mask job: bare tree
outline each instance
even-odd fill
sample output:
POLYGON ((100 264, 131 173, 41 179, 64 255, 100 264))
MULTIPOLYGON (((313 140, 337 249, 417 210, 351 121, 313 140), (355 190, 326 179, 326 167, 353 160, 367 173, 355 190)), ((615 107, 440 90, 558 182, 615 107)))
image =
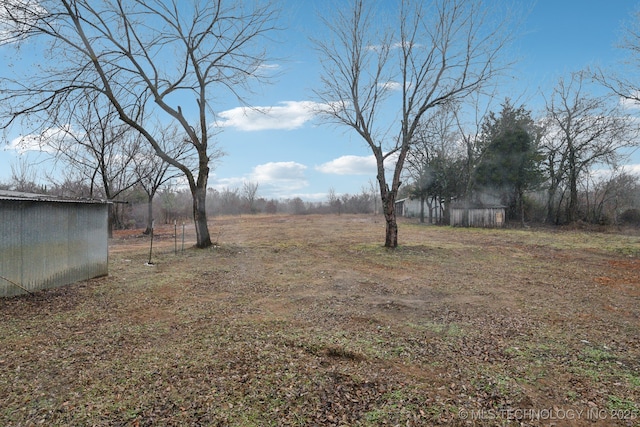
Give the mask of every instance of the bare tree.
POLYGON ((420 222, 424 223, 424 204, 426 203, 429 209, 429 223, 433 223, 433 213, 434 201, 439 205, 444 204, 448 206, 454 197, 462 196, 465 186, 463 164, 462 160, 463 146, 458 140, 455 110, 448 108, 441 108, 421 123, 414 138, 415 140, 408 154, 405 170, 407 178, 411 180, 410 196, 420 199, 420 222))
POLYGON ((176 0, 113 0, 101 2, 86 0, 44 0, 37 2, 7 0, 0 6, 3 15, 12 21, 8 28, 15 30, 2 33, 0 43, 18 42, 22 44, 44 42, 55 60, 32 70, 34 74, 10 80, 5 79, 0 104, 7 107, 4 126, 8 126, 18 118, 26 116, 37 117, 44 122, 56 111, 73 103, 79 92, 90 92, 107 99, 115 109, 120 120, 140 133, 163 160, 184 173, 193 198, 193 211, 198 248, 211 245, 206 212, 207 184, 212 160, 221 156, 212 139, 212 124, 216 121, 211 102, 223 91, 241 100, 250 83, 268 80, 263 67, 266 57, 265 50, 259 44, 275 27, 276 12, 269 3, 225 0, 183 2, 176 0), (154 130, 172 123, 179 127, 198 161, 194 169, 163 150, 154 130), (142 117, 156 117, 159 123, 154 125, 142 117))
POLYGON ((20 157, 15 162, 10 165, 11 171, 11 175, 10 186, 13 190, 21 192, 37 193, 43 191, 43 187, 37 184, 37 173, 33 166, 26 157, 20 157))
POLYGON ((546 173, 550 180, 548 194, 549 219, 554 218, 557 223, 559 219, 559 211, 554 209, 554 202, 558 189, 565 185, 568 190, 568 200, 566 206, 566 221, 571 222, 578 220, 578 187, 580 179, 596 164, 616 167, 623 157, 622 148, 638 145, 638 130, 632 118, 620 108, 620 103, 613 101, 607 96, 593 96, 588 93, 587 85, 589 77, 585 71, 572 73, 569 80, 561 79, 546 103, 546 118, 545 133, 542 138, 542 147, 545 158, 546 173))
POLYGON ((243 203, 239 188, 234 188, 224 187, 221 191, 213 190, 212 197, 215 207, 214 211, 216 215, 236 215, 241 214, 243 203))
POLYGON ((398 245, 395 202, 401 182, 401 175, 407 154, 422 119, 443 105, 465 97, 479 89, 503 70, 499 60, 509 40, 508 19, 497 19, 478 2, 459 0, 436 0, 432 2, 400 0, 396 21, 386 13, 377 16, 369 3, 358 0, 351 0, 348 8, 337 10, 336 15, 323 20, 331 35, 328 39, 314 41, 322 59, 322 86, 316 92, 319 99, 326 107, 321 111, 327 120, 351 128, 365 140, 376 159, 378 184, 386 223, 385 247, 393 248, 398 245), (386 168, 391 172, 391 181, 386 180, 386 168), (391 120, 384 114, 395 115, 391 120))
POLYGON ((328 193, 328 199, 329 211, 332 213, 336 213, 340 214, 341 212, 342 202, 336 192, 334 187, 330 187, 328 193))
MULTIPOLYGON (((146 228, 144 234, 150 234, 153 224, 153 201, 156 194, 164 184, 176 178, 182 176, 182 172, 174 168, 168 163, 163 161, 149 145, 140 149, 135 158, 134 173, 137 178, 137 182, 147 196, 147 205, 146 228)), ((167 129, 159 138, 162 143, 163 150, 171 155, 173 158, 180 159, 181 163, 188 164, 188 160, 185 157, 185 153, 188 149, 188 145, 185 141, 181 141, 175 129, 167 129)))
POLYGON ((601 83, 622 99, 629 106, 637 108, 640 104, 640 81, 638 78, 638 71, 640 71, 640 8, 637 8, 623 29, 622 39, 618 47, 626 54, 626 58, 620 62, 615 64, 615 69, 609 69, 597 68, 593 73, 594 77, 601 83))
POLYGON ((128 126, 117 121, 117 114, 110 104, 102 102, 85 92, 76 104, 67 106, 64 110, 67 114, 62 118, 60 114, 52 115, 52 124, 55 128, 37 136, 40 146, 52 149, 56 157, 56 161, 65 171, 74 170, 89 186, 89 197, 104 197, 109 200, 113 200, 137 183, 133 167, 140 145, 139 134, 128 126))
MULTIPOLYGON (((57 110, 49 117, 53 127, 38 135, 28 137, 32 139, 36 138, 39 145, 53 151, 56 158, 56 163, 66 181, 81 180, 88 184, 90 198, 103 197, 112 201, 139 182, 134 169, 135 164, 134 160, 140 150, 141 142, 140 134, 129 126, 117 120, 117 113, 111 104, 89 92, 85 92, 73 103, 57 110)), ((109 233, 111 237, 113 228, 123 228, 123 210, 121 204, 109 204, 109 233)), ((51 181, 60 181, 52 176, 51 181)))
POLYGON ((242 193, 247 202, 248 211, 251 213, 255 213, 255 202, 259 185, 259 183, 255 182, 247 181, 243 182, 242 193))
POLYGON ((585 191, 587 219, 592 223, 613 224, 618 225, 620 221, 620 216, 624 210, 635 207, 635 198, 640 188, 640 179, 637 175, 627 172, 623 168, 620 170, 613 170, 609 176, 600 176, 596 178, 596 174, 592 174, 584 180, 591 187, 589 191, 585 191))
MULTIPOLYGON (((147 196, 148 214, 145 235, 151 232, 153 199, 159 188, 166 182, 183 174, 158 156, 152 146, 143 141, 139 132, 118 120, 117 113, 112 104, 99 97, 97 98, 87 91, 78 103, 57 110, 52 120, 58 128, 39 136, 39 146, 46 146, 54 151, 57 161, 63 164, 63 175, 69 180, 69 171, 73 171, 89 185, 89 197, 100 196, 112 201, 134 186, 140 186, 147 196)), ((163 150, 173 158, 186 165, 190 164, 186 154, 189 150, 189 144, 182 139, 178 130, 174 127, 156 130, 156 138, 163 150)), ((111 226, 119 228, 124 225, 121 220, 122 210, 120 204, 111 205, 111 226)))

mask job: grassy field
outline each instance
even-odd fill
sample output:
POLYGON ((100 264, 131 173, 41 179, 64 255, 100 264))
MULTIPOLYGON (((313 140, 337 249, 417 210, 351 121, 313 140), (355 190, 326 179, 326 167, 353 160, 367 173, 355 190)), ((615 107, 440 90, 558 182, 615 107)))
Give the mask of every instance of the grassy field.
POLYGON ((193 426, 416 425, 543 426, 640 425, 640 238, 616 233, 548 230, 486 230, 427 226, 401 220, 398 249, 385 250, 383 217, 359 216, 273 216, 216 217, 210 224, 215 247, 204 250, 193 249, 190 234, 184 252, 174 253, 173 226, 156 231, 152 264, 147 266, 150 239, 139 232, 119 233, 110 243, 110 276, 25 296, 0 300, 0 425, 193 426))

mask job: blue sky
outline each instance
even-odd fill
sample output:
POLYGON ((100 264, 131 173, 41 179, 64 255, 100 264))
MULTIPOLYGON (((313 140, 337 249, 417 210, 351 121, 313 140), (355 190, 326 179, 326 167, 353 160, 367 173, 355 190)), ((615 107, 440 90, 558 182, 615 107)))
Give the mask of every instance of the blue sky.
MULTIPOLYGON (((252 105, 265 108, 270 114, 259 116, 244 113, 239 106, 232 103, 221 105, 217 108, 225 128, 217 137, 219 146, 226 154, 212 169, 209 185, 218 189, 240 187, 245 180, 259 184, 258 195, 267 198, 290 198, 299 196, 306 200, 326 200, 330 187, 337 193, 359 193, 375 181, 375 164, 365 143, 351 130, 323 124, 314 118, 307 107, 313 100, 312 89, 317 86, 319 74, 317 58, 309 40, 309 35, 317 35, 321 29, 315 7, 322 2, 307 0, 283 0, 283 19, 288 28, 280 37, 284 42, 274 47, 275 55, 287 59, 270 65, 278 67, 280 75, 273 85, 258 87, 248 100, 252 105)), ((620 39, 623 22, 631 19, 631 13, 639 4, 629 0, 540 0, 531 2, 515 1, 516 5, 530 11, 525 17, 514 46, 518 61, 498 98, 502 100, 507 97, 521 101, 536 114, 543 105, 539 91, 549 94, 559 78, 590 65, 612 66, 621 53, 615 46, 620 39)), ((12 133, 4 136, 6 145, 0 151, 0 181, 9 181, 12 166, 21 157, 37 163, 38 176, 44 177, 50 167, 46 154, 31 151, 22 153, 10 144, 21 135, 15 128, 12 133)), ((640 157, 632 162, 640 164, 640 157)))

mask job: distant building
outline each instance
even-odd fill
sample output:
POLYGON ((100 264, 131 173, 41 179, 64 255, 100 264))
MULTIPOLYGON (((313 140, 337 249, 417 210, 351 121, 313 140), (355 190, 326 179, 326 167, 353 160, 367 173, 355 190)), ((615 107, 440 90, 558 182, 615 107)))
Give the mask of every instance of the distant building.
MULTIPOLYGON (((395 207, 397 215, 405 217, 420 217, 421 209, 420 205, 422 201, 418 198, 414 199, 410 198, 404 198, 396 201, 395 207)), ((426 200, 423 207, 424 211, 424 218, 427 223, 430 217, 433 224, 437 224, 441 223, 444 215, 444 205, 437 202, 433 202, 430 207, 426 200)))
POLYGON ((506 206, 494 205, 472 204, 457 203, 450 205, 450 226, 456 226, 494 228, 504 227, 506 219, 506 206))
POLYGON ((63 199, 45 195, 15 192, 0 190, 0 297, 11 296, 64 285, 83 280, 108 274, 108 203, 104 201, 63 199))

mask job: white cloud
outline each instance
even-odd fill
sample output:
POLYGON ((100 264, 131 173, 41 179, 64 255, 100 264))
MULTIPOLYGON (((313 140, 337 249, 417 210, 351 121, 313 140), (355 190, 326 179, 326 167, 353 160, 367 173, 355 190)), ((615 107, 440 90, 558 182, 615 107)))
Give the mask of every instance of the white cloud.
POLYGON ((285 101, 276 106, 250 107, 239 107, 224 111, 219 114, 221 119, 218 124, 220 127, 233 127, 239 130, 244 131, 279 130, 293 130, 301 127, 307 122, 313 119, 317 111, 324 105, 310 101, 285 101))
POLYGON ((625 166, 624 169, 627 172, 640 176, 640 164, 632 164, 625 166))
POLYGON ((640 99, 640 94, 637 90, 631 95, 635 98, 633 99, 625 98, 621 97, 619 102, 621 106, 625 109, 635 110, 640 109, 640 102, 636 99, 640 99))
POLYGON ((291 198, 296 196, 300 190, 309 186, 309 183, 305 175, 306 166, 296 162, 291 161, 287 162, 271 162, 255 166, 252 172, 241 177, 235 177, 218 179, 213 187, 219 190, 226 188, 242 188, 243 183, 248 182, 256 183, 259 185, 258 192, 260 196, 270 198, 291 198))
POLYGON ((377 167, 375 158, 373 155, 365 156, 345 155, 315 167, 315 169, 321 172, 329 174, 346 175, 375 175, 377 167))
POLYGON ((315 202, 319 202, 326 201, 328 197, 328 192, 319 192, 317 193, 296 193, 290 194, 286 196, 281 196, 282 199, 292 199, 298 197, 305 201, 315 202))
POLYGON ((595 182, 605 182, 615 177, 622 173, 625 173, 633 175, 640 176, 640 164, 630 164, 622 166, 619 170, 614 170, 604 165, 602 165, 591 170, 587 171, 589 178, 595 182))
POLYGON ((231 177, 227 178, 214 178, 215 183, 212 187, 220 191, 227 188, 232 189, 237 188, 242 188, 243 183, 249 181, 248 177, 231 177))
POLYGON ((31 151, 54 153, 57 151, 53 147, 61 144, 57 143, 51 143, 51 141, 61 141, 68 136, 69 131, 61 128, 49 128, 39 135, 35 134, 23 135, 13 139, 9 143, 5 148, 5 150, 14 150, 21 154, 31 151))
POLYGON ((39 18, 46 16, 47 12, 37 1, 30 0, 17 2, 4 2, 0 10, 0 45, 20 41, 31 26, 35 24, 39 18))
POLYGON ((258 69, 265 71, 276 71, 280 69, 280 65, 278 64, 268 64, 264 63, 260 65, 259 64, 258 69))
POLYGON ((294 188, 303 188, 308 184, 305 178, 304 171, 308 168, 305 165, 291 161, 289 162, 271 162, 256 166, 250 175, 250 180, 260 183, 268 183, 271 185, 277 185, 281 187, 294 188))
POLYGON ((393 91, 400 91, 402 88, 402 84, 399 82, 392 81, 388 81, 388 82, 380 84, 383 89, 393 91))

